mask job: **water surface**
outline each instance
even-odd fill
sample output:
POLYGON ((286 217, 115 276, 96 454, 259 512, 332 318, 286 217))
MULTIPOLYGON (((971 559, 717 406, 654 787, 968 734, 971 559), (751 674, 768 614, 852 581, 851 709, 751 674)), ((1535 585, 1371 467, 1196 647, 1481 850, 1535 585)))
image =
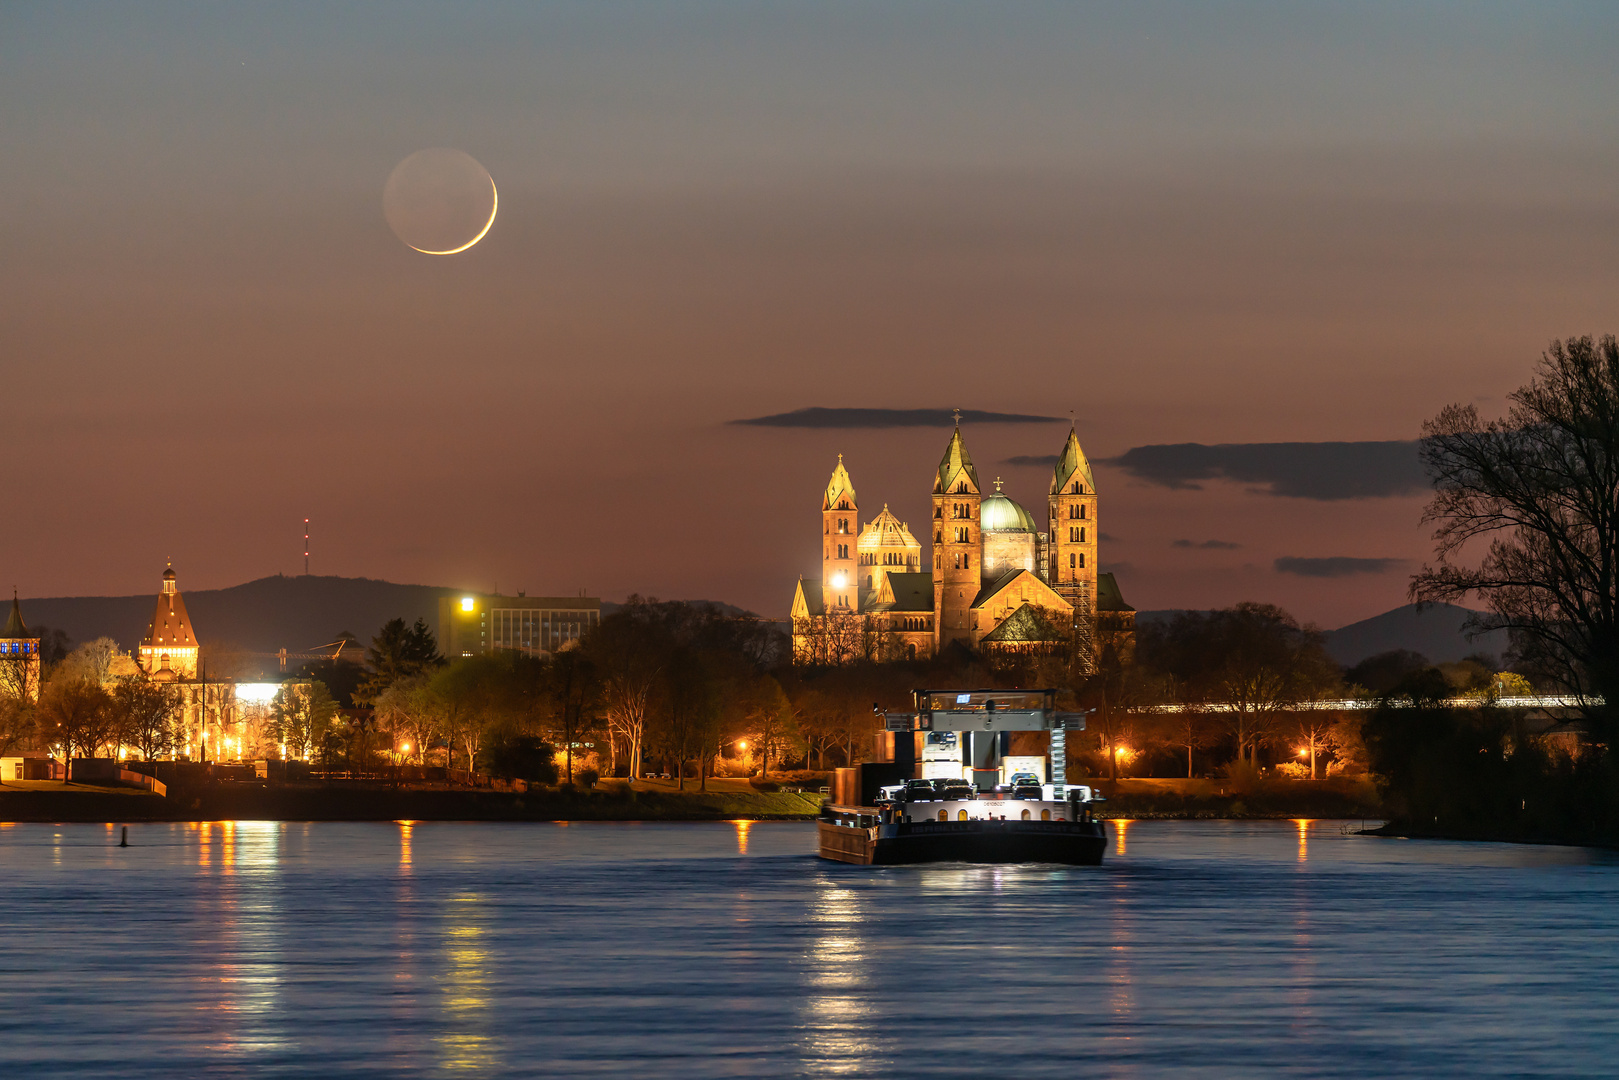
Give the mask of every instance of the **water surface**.
POLYGON ((934 866, 860 869, 813 858, 814 826, 801 823, 667 824, 241 823, 131 825, 128 850, 110 826, 0 826, 0 1062, 5 1076, 349 1076, 529 1075, 969 1077, 1613 1075, 1619 1065, 1619 860, 1576 849, 1390 840, 1344 835, 1336 822, 1140 822, 1129 825, 1101 868, 934 866))

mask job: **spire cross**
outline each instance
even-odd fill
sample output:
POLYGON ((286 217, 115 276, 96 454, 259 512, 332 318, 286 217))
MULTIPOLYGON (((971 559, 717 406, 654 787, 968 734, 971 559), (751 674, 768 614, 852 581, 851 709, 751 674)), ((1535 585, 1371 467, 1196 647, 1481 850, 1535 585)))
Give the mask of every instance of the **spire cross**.
POLYGON ((953 413, 955 423, 958 427, 961 419, 961 410, 954 408, 953 413))
POLYGON ((994 482, 997 494, 1001 492, 1002 484, 1003 482, 1001 478, 997 477, 994 482))

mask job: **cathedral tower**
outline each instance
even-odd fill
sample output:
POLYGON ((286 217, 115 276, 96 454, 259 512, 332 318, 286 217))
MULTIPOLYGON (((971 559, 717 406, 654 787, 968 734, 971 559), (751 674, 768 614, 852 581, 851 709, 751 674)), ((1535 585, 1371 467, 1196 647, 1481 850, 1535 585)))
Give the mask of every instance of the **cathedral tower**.
POLYGON ((21 616, 20 605, 15 593, 9 618, 0 634, 0 696, 36 703, 39 698, 41 666, 40 637, 29 630, 21 616))
POLYGON ((825 611, 830 614, 837 611, 859 612, 859 583, 857 559, 858 516, 857 499, 850 476, 839 453, 839 458, 823 497, 823 553, 822 592, 825 611))
POLYGON ((1081 448, 1075 432, 1072 428, 1055 467, 1049 495, 1050 533, 1048 579, 1053 589, 1075 607, 1076 613, 1095 611, 1097 578, 1097 503, 1091 467, 1081 448))
POLYGON ((153 619, 138 651, 140 665, 149 676, 163 680, 196 679, 198 668, 198 646, 183 599, 177 589, 176 576, 171 566, 164 571, 162 590, 157 600, 153 619))
POLYGON ((962 439, 958 424, 941 460, 933 489, 933 532, 934 636, 935 652, 957 639, 970 644, 969 612, 981 586, 982 546, 980 515, 982 497, 978 476, 962 439))

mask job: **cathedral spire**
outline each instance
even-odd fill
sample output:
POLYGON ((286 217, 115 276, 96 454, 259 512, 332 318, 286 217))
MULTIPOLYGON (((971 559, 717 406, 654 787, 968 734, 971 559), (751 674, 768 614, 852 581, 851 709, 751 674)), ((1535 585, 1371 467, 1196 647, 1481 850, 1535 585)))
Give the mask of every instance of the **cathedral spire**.
POLYGON ((1070 433, 1056 464, 1050 490, 1053 495, 1069 491, 1076 482, 1082 485, 1081 493, 1094 493, 1095 488, 1091 467, 1081 447, 1075 430, 1071 428, 1070 433))
POLYGON ((3 631, 0 631, 0 638, 11 639, 27 639, 32 637, 22 617, 20 609, 20 604, 14 587, 14 598, 9 617, 3 631))
POLYGON ((841 502, 847 502, 847 508, 857 507, 857 496, 852 484, 852 480, 843 462, 843 455, 839 452, 837 465, 833 471, 823 497, 823 511, 839 508, 841 502))
POLYGON ((958 423, 939 465, 935 493, 944 493, 952 491, 964 479, 970 482, 970 493, 977 494, 980 490, 980 483, 973 463, 966 449, 958 423))

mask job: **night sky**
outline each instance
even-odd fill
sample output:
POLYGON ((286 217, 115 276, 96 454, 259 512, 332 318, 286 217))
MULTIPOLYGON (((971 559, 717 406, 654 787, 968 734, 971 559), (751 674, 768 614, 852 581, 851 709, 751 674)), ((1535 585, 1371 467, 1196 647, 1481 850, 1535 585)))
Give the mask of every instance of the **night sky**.
POLYGON ((1619 5, 1593 4, 738 3, 98 5, 0 4, 0 352, 6 472, 0 580, 32 596, 154 592, 166 558, 193 590, 302 569, 302 518, 314 519, 314 572, 512 592, 713 598, 784 616, 797 575, 818 569, 820 492, 842 451, 869 520, 886 502, 922 536, 932 475, 950 430, 871 410, 953 409, 1061 417, 1062 421, 963 425, 986 488, 997 474, 1037 518, 1070 410, 1097 469, 1104 562, 1138 608, 1200 607, 1263 599, 1330 627, 1394 607, 1429 549, 1409 445, 1422 421, 1455 400, 1497 415, 1551 338, 1619 330, 1619 5), (396 163, 430 146, 465 150, 500 186, 499 218, 476 248, 445 258, 412 252, 388 228, 381 193, 396 163), (734 423, 819 407, 812 426, 734 423))

